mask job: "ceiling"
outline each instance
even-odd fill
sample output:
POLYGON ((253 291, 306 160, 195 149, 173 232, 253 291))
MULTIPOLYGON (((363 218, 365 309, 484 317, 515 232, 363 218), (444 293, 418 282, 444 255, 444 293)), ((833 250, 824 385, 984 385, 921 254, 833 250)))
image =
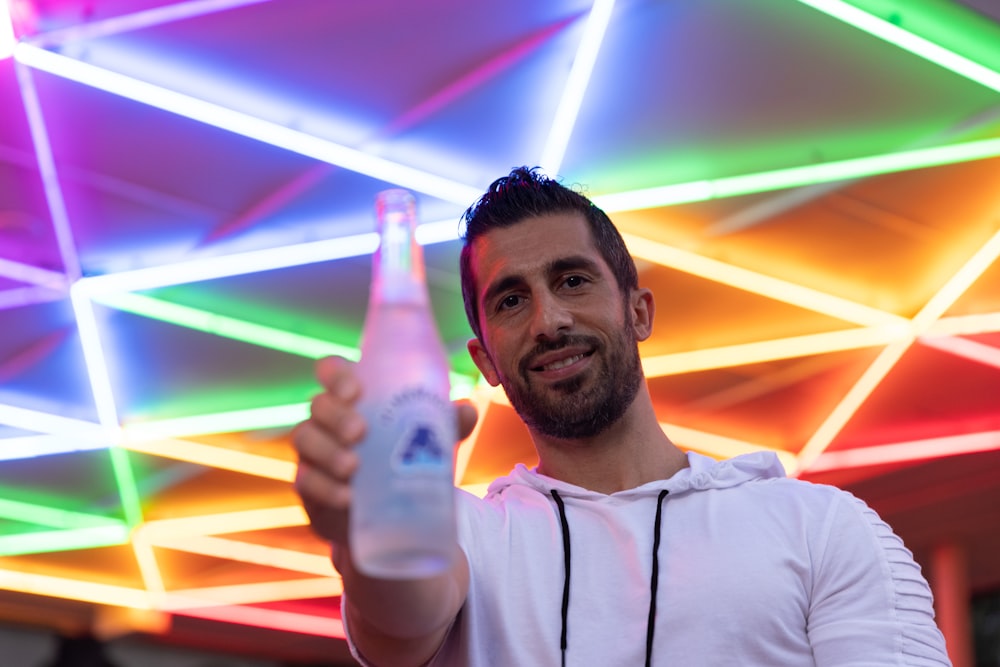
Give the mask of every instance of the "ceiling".
POLYGON ((434 309, 452 359, 456 395, 474 399, 483 419, 457 453, 457 481, 475 491, 519 461, 534 462, 532 446, 502 394, 482 385, 464 349, 468 336, 457 276, 458 216, 492 180, 520 164, 537 165, 588 192, 619 224, 657 301, 654 337, 640 346, 656 408, 668 434, 681 446, 720 457, 761 449, 777 450, 790 474, 851 489, 884 514, 924 562, 942 541, 965 546, 974 590, 1000 587, 1000 305, 1000 7, 995 0, 564 0, 497 3, 297 0, 0 0, 0 619, 110 637, 136 632, 290 659, 346 661, 337 605, 340 584, 290 488, 295 464, 287 433, 307 413, 313 359, 333 352, 354 358, 367 298, 375 193, 394 186, 417 194, 434 309), (5 1, 19 42, 12 57, 3 27, 5 1))

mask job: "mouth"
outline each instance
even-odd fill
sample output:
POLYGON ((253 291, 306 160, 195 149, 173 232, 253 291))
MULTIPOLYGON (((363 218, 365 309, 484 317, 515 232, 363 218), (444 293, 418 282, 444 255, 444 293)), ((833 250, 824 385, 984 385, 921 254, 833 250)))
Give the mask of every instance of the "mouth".
POLYGON ((529 366, 529 370, 534 372, 547 373, 557 372, 575 365, 594 354, 594 349, 580 351, 562 350, 555 352, 545 354, 536 359, 534 363, 529 366))

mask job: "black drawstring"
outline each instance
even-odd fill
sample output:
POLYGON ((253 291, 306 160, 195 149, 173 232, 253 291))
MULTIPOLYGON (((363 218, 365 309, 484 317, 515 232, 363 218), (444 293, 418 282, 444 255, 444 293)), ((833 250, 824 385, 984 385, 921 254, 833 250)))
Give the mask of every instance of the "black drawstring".
POLYGON ((657 507, 655 515, 653 548, 652 557, 652 568, 650 586, 650 597, 646 644, 646 658, 645 663, 646 667, 651 667, 653 640, 655 628, 656 604, 659 572, 658 552, 661 538, 661 526, 662 504, 664 497, 668 494, 668 490, 664 489, 659 494, 657 500, 657 507))
MULTIPOLYGON (((566 667, 567 638, 571 559, 569 526, 563 501, 557 490, 552 489, 551 494, 556 503, 561 524, 564 553, 564 581, 561 612, 561 632, 560 643, 562 667, 566 667)), ((650 583, 650 598, 646 642, 646 667, 651 667, 653 641, 655 629, 656 603, 659 572, 658 552, 661 539, 662 502, 669 490, 660 490, 657 500, 657 506, 655 514, 652 569, 650 583)))
POLYGON ((566 652, 568 645, 567 637, 568 627, 568 615, 571 559, 569 526, 566 515, 564 503, 557 491, 552 489, 551 494, 555 501, 558 509, 561 523, 564 555, 564 582, 561 611, 561 619, 562 625, 560 643, 562 667, 566 666, 566 652))

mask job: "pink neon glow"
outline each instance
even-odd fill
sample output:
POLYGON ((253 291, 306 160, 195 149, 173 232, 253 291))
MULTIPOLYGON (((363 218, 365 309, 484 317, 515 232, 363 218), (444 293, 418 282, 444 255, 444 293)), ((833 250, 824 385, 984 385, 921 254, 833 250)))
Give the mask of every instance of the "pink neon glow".
POLYGON ((1000 349, 961 337, 922 337, 918 340, 923 345, 953 354, 957 356, 1000 369, 1000 349))
POLYGON ((825 452, 816 459, 805 471, 809 473, 904 462, 910 462, 963 454, 1000 450, 1000 431, 988 431, 984 432, 902 442, 841 451, 825 452))
POLYGON ((13 27, 12 13, 9 6, 10 0, 0 0, 0 60, 6 59, 12 55, 16 40, 13 27))
POLYGON ((192 617, 297 633, 345 639, 342 621, 338 619, 304 614, 244 606, 222 606, 218 607, 198 608, 175 612, 175 615, 192 617))

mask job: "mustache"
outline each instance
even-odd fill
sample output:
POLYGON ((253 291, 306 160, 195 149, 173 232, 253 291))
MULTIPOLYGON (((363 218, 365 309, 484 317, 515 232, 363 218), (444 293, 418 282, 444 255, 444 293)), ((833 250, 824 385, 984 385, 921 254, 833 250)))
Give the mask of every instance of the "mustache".
POLYGON ((544 354, 566 348, 571 346, 592 348, 596 350, 601 347, 600 340, 596 337, 584 335, 565 335, 557 339, 538 342, 535 346, 528 354, 523 357, 519 366, 519 370, 522 375, 526 374, 527 370, 536 365, 535 359, 544 354))

